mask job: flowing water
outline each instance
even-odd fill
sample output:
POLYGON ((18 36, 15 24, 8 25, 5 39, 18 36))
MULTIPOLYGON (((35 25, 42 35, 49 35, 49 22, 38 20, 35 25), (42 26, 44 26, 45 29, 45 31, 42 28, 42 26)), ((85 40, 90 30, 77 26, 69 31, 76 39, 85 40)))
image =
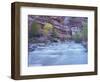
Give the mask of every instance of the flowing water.
POLYGON ((87 64, 88 62, 88 56, 86 48, 85 49, 81 43, 69 42, 65 42, 63 43, 53 43, 43 46, 37 46, 33 51, 29 51, 28 58, 28 66, 45 66, 60 65, 69 65, 73 64, 71 65, 78 64, 87 64))

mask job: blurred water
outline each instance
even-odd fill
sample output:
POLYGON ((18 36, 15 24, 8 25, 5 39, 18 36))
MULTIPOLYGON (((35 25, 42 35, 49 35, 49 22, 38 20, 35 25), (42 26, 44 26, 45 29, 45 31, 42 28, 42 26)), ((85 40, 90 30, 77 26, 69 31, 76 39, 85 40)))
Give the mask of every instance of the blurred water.
POLYGON ((81 43, 67 42, 63 43, 55 43, 49 44, 45 46, 39 46, 34 50, 29 52, 28 57, 28 66, 43 66, 58 65, 64 65, 79 64, 86 64, 88 63, 87 60, 88 62, 87 57, 88 57, 87 54, 86 50, 82 45, 81 43))

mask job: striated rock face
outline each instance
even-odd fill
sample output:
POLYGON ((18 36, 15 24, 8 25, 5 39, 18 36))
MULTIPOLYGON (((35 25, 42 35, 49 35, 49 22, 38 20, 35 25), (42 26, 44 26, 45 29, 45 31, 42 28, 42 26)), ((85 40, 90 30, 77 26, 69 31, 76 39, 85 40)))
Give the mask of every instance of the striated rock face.
POLYGON ((65 16, 67 17, 63 16, 42 16, 32 15, 28 15, 28 22, 29 36, 33 37, 32 36, 36 38, 36 37, 38 38, 37 41, 39 40, 40 42, 44 40, 46 41, 49 40, 53 40, 53 39, 58 41, 59 40, 63 41, 65 40, 72 39, 72 35, 73 35, 78 32, 81 32, 82 29, 84 25, 83 26, 84 22, 87 23, 87 18, 85 17, 69 17, 65 16), (37 30, 33 28, 35 28, 36 26, 37 30), (36 23, 35 25, 32 23, 36 23), (35 32, 35 36, 34 34, 35 32))
POLYGON ((68 26, 64 25, 64 17, 55 17, 51 16, 53 17, 47 16, 29 16, 28 19, 29 17, 28 21, 29 19, 29 27, 31 27, 33 21, 34 23, 34 21, 37 22, 39 24, 45 25, 46 23, 50 23, 51 24, 56 28, 62 30, 66 31, 65 30, 70 28, 65 28, 68 26))

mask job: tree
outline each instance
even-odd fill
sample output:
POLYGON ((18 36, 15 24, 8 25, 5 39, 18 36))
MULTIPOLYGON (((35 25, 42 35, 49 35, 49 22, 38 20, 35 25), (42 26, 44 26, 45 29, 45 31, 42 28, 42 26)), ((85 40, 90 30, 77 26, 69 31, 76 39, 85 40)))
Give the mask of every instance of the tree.
POLYGON ((33 21, 31 28, 31 33, 33 37, 38 36, 39 35, 39 31, 40 27, 38 23, 34 22, 33 21))
POLYGON ((88 32, 87 25, 86 23, 83 24, 82 35, 82 39, 85 41, 87 41, 88 32))
POLYGON ((48 23, 46 23, 43 28, 44 30, 44 34, 47 35, 51 32, 52 32, 53 26, 52 24, 48 23))

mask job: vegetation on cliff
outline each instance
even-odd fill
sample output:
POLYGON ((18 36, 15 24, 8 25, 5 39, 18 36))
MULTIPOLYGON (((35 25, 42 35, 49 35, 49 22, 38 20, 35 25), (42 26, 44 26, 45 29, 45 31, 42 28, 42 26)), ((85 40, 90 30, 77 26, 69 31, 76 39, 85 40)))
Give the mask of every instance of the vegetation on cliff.
POLYGON ((87 35, 88 31, 87 27, 88 29, 87 24, 88 24, 87 21, 88 19, 85 17, 75 17, 59 16, 39 16, 29 15, 28 18, 28 24, 29 28, 28 26, 29 31, 28 32, 29 38, 29 42, 33 43, 31 42, 38 43, 36 42, 45 43, 52 42, 56 42, 61 41, 59 42, 69 41, 74 40, 72 41, 79 42, 86 42, 87 44, 87 35))

